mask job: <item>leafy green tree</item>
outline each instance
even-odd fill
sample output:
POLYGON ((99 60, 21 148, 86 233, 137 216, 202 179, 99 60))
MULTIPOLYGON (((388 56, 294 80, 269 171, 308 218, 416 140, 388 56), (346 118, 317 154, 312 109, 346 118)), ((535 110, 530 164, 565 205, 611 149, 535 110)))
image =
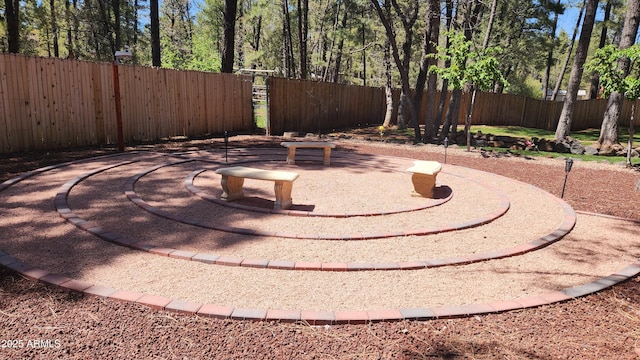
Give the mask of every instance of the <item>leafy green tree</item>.
POLYGON ((586 6, 584 20, 578 43, 576 48, 576 52, 567 89, 567 94, 565 98, 555 134, 555 141, 563 141, 569 134, 574 110, 578 92, 583 73, 591 36, 595 21, 595 17, 598 4, 598 0, 586 0, 586 6))
POLYGON ((211 43, 210 38, 201 32, 194 32, 192 54, 190 60, 186 65, 186 69, 193 70, 213 72, 220 72, 221 66, 221 59, 218 53, 214 51, 211 51, 211 43))
MULTIPOLYGON (((413 44, 413 27, 418 18, 419 2, 415 0, 410 6, 404 7, 400 6, 397 1, 391 1, 397 17, 403 25, 404 36, 404 40, 402 44, 402 53, 401 53, 395 31, 392 25, 393 19, 390 11, 384 11, 382 7, 377 0, 370 0, 375 9, 385 29, 388 40, 392 50, 391 53, 401 78, 401 89, 400 102, 398 118, 398 129, 404 129, 408 123, 414 126, 417 122, 417 112, 412 101, 410 99, 411 94, 409 74, 409 68, 411 57, 411 48, 413 44)), ((419 135, 416 140, 419 140, 419 135)))
POLYGON ((603 96, 608 98, 613 94, 617 94, 631 101, 632 106, 629 129, 629 136, 627 154, 627 166, 631 166, 630 156, 633 145, 634 128, 635 118, 635 110, 637 99, 640 98, 640 80, 637 75, 640 71, 636 68, 633 74, 630 69, 619 65, 622 62, 634 63, 640 59, 640 44, 636 44, 632 46, 624 49, 620 49, 612 45, 608 45, 602 48, 597 50, 592 58, 585 66, 585 68, 598 73, 603 92, 603 96))
POLYGON ((187 68, 192 56, 193 42, 193 20, 190 14, 190 4, 189 0, 164 0, 161 6, 160 27, 162 50, 163 48, 162 64, 164 67, 180 69, 187 68))
POLYGON ((459 32, 449 33, 450 44, 448 48, 439 47, 438 57, 442 60, 448 60, 451 66, 441 68, 435 65, 430 68, 430 71, 434 72, 447 81, 452 88, 462 90, 466 85, 470 85, 472 89, 472 98, 467 113, 465 124, 465 131, 467 142, 467 150, 470 150, 470 131, 471 119, 476 96, 478 90, 488 91, 493 89, 496 84, 501 84, 506 86, 508 82, 499 69, 498 61, 494 55, 500 52, 498 48, 494 48, 490 47, 479 51, 472 51, 472 42, 465 40, 465 35, 459 32))
MULTIPOLYGON (((595 145, 601 154, 609 154, 613 152, 614 145, 618 143, 618 122, 623 99, 623 93, 619 92, 614 89, 608 97, 607 104, 602 123, 600 135, 598 141, 595 145)), ((638 26, 640 23, 640 0, 628 0, 627 9, 624 24, 620 38, 619 48, 624 49, 628 48, 634 44, 638 30, 638 26)), ((631 59, 623 56, 618 59, 615 69, 620 71, 622 77, 628 75, 631 67, 631 59)), ((617 56, 616 52, 610 52, 610 56, 617 56)), ((601 86, 605 87, 605 83, 601 86)))

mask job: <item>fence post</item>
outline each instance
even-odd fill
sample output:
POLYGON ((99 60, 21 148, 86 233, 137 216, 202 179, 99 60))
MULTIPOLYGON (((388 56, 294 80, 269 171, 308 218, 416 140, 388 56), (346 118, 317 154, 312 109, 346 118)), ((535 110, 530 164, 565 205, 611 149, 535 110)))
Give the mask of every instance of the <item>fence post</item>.
POLYGON ((114 90, 116 113, 117 144, 119 151, 124 151, 123 126, 122 121, 121 100, 120 96, 119 75, 118 70, 117 59, 112 62, 112 69, 114 90))

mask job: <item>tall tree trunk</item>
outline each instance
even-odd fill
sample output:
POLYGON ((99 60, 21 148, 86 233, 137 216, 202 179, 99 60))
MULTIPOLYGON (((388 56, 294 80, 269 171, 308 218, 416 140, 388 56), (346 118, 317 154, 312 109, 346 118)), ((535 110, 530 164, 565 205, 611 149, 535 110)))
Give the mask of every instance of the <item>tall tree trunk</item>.
POLYGON ((223 15, 224 20, 223 25, 223 36, 221 70, 222 73, 233 73, 235 42, 235 28, 237 9, 237 0, 225 0, 223 15))
MULTIPOLYGON (((618 123, 622 106, 624 95, 614 91, 608 98, 600 134, 598 141, 595 145, 599 150, 601 154, 610 154, 612 146, 618 143, 618 123)), ((640 22, 640 0, 628 0, 626 15, 619 46, 620 49, 626 49, 634 44, 640 22)), ((630 68, 630 60, 627 58, 619 60, 618 68, 622 70, 625 76, 629 74, 630 68)))
MULTIPOLYGON (((444 111, 444 106, 446 101, 446 97, 448 92, 448 82, 445 78, 442 82, 442 88, 436 116, 434 120, 434 134, 438 135, 444 111)), ((453 0, 446 0, 446 27, 447 31, 451 31, 454 22, 453 19, 454 4, 453 0)), ((441 132, 437 139, 441 141, 447 136, 443 136, 441 132)), ((450 64, 450 61, 446 59, 444 66, 449 68, 450 64)), ((450 44, 449 38, 447 37, 445 46, 448 48, 450 44)), ((447 135, 449 130, 447 127, 447 135)), ((444 132, 444 125, 443 130, 444 132)))
MULTIPOLYGON (((409 5, 405 8, 401 7, 396 0, 390 0, 403 25, 404 33, 404 41, 402 45, 403 53, 403 58, 400 59, 397 46, 392 46, 394 59, 401 75, 402 86, 398 111, 398 128, 403 129, 408 125, 418 129, 418 135, 415 139, 416 143, 420 139, 419 128, 419 123, 417 114, 417 110, 411 99, 411 89, 408 76, 411 59, 413 40, 413 27, 418 18, 419 8, 419 2, 416 0, 413 4, 413 9, 409 9, 409 5)), ((392 31, 387 30, 387 35, 393 37, 392 44, 397 41, 392 31)), ((391 20, 387 18, 387 22, 390 24, 391 20)))
POLYGON ((134 63, 138 63, 138 55, 137 51, 138 45, 138 32, 137 30, 139 22, 139 0, 134 0, 133 19, 132 25, 134 26, 133 29, 133 61, 134 63))
MULTIPOLYGON (((451 126, 454 121, 457 123, 457 118, 458 120, 461 98, 462 90, 458 89, 454 89, 451 93, 449 104, 447 111, 445 115, 445 120, 442 126, 442 129, 439 137, 439 141, 443 141, 444 139, 449 137, 452 126, 451 126)), ((453 134, 453 138, 450 138, 450 143, 456 143, 455 132, 453 134)))
MULTIPOLYGON (((549 89, 549 82, 551 69, 553 65, 553 56, 555 47, 555 43, 558 19, 559 14, 556 10, 554 13, 554 18, 552 23, 552 27, 549 33, 549 50, 547 54, 546 64, 544 76, 542 82, 543 87, 542 92, 542 99, 546 100, 548 95, 549 89)), ((560 6, 561 0, 557 0, 556 6, 560 6)))
POLYGON ((73 18, 73 42, 75 45, 74 52, 77 52, 80 47, 80 22, 78 14, 79 11, 78 6, 78 0, 72 0, 73 10, 74 15, 73 18))
POLYGON ((392 85, 391 69, 390 50, 390 43, 388 39, 385 44, 384 55, 383 59, 385 70, 385 88, 386 108, 385 117, 383 123, 383 127, 390 127, 393 117, 394 107, 392 85))
MULTIPOLYGON (((423 62, 426 58, 426 63, 421 64, 421 71, 427 72, 426 89, 427 91, 425 100, 426 104, 425 119, 425 129, 422 141, 425 143, 431 142, 434 136, 434 124, 435 120, 433 114, 436 107, 437 83, 437 75, 434 73, 428 73, 429 68, 437 63, 436 57, 427 56, 423 56, 423 62)), ((427 3, 426 22, 425 27, 426 31, 424 49, 425 54, 435 54, 437 51, 436 46, 438 42, 440 31, 440 0, 429 0, 427 3)), ((420 107, 421 99, 418 98, 416 108, 420 107)), ((424 84, 420 87, 416 86, 416 91, 418 88, 423 89, 424 84)))
POLYGON ((57 20, 57 11, 55 3, 55 0, 50 0, 49 3, 50 7, 50 11, 52 36, 52 40, 54 53, 54 57, 60 57, 59 50, 59 38, 57 20))
MULTIPOLYGON (((471 41, 472 39, 474 30, 479 19, 479 15, 482 8, 482 3, 478 0, 466 0, 466 10, 463 22, 464 28, 464 33, 466 41, 471 41)), ((457 142, 456 138, 457 134, 458 120, 459 116, 462 92, 454 92, 451 97, 455 96, 460 97, 449 104, 454 104, 459 108, 451 110, 452 117, 451 124, 454 142, 457 142)))
POLYGON ((289 78, 291 77, 295 77, 296 72, 295 69, 295 64, 293 55, 293 51, 292 34, 288 0, 281 0, 283 15, 283 40, 284 48, 283 46, 284 56, 285 76, 289 78))
MULTIPOLYGON (((566 69, 570 60, 573 48, 580 24, 587 0, 584 0, 578 16, 578 17, 567 54, 566 58, 563 64, 562 70, 560 72, 552 94, 551 100, 555 102, 563 80, 566 69)), ((585 20, 586 23, 586 17, 585 20)))
POLYGON ((566 96, 555 135, 555 141, 563 141, 570 134, 572 118, 583 72, 583 68, 587 55, 590 40, 595 21, 595 17, 598 6, 598 0, 588 0, 586 7, 584 20, 579 40, 577 46, 573 65, 570 77, 566 96))
POLYGON ((75 58, 75 54, 73 40, 73 15, 71 11, 71 4, 69 0, 65 0, 65 17, 67 29, 66 32, 66 45, 68 54, 67 57, 70 58, 75 58))
MULTIPOLYGON (((332 82, 337 84, 340 78, 339 74, 341 70, 343 50, 344 48, 344 36, 340 34, 339 38, 335 58, 335 67, 332 82)), ((348 12, 345 6, 345 9, 341 23, 340 27, 343 31, 346 27, 348 16, 348 12)))
POLYGON ((161 67, 161 53, 160 36, 159 13, 159 0, 150 0, 150 21, 151 39, 152 61, 152 66, 157 67, 161 67))
POLYGON ((308 0, 298 0, 298 25, 299 43, 300 65, 300 79, 306 79, 308 72, 307 68, 308 62, 307 48, 308 28, 308 0))
POLYGON ((111 2, 113 14, 114 24, 113 28, 113 32, 115 36, 114 41, 114 47, 112 50, 114 54, 118 50, 122 50, 122 34, 121 19, 121 15, 120 0, 112 0, 111 2))
MULTIPOLYGON (((600 37, 599 48, 603 48, 606 44, 607 36, 607 24, 610 18, 612 4, 611 0, 608 0, 605 7, 604 20, 603 18, 601 33, 600 37)), ((596 71, 591 74, 591 80, 590 84, 589 97, 591 99, 597 99, 599 95, 599 75, 596 71)))
POLYGON ((102 26, 102 32, 94 32, 95 51, 97 56, 104 55, 105 54, 105 50, 101 48, 100 40, 99 37, 106 37, 109 43, 110 48, 108 54, 107 54, 110 59, 113 59, 115 53, 118 49, 116 45, 114 37, 110 35, 112 32, 112 23, 109 18, 111 18, 107 4, 108 0, 97 0, 98 8, 99 8, 100 22, 99 22, 102 26))
POLYGON ((20 48, 20 33, 19 0, 5 0, 5 14, 7 25, 8 51, 10 53, 18 53, 20 48))
POLYGON ((496 13, 497 5, 498 0, 493 0, 491 5, 490 14, 489 21, 488 19, 487 29, 485 33, 485 37, 483 43, 483 49, 487 49, 489 45, 490 38, 494 22, 496 13))
POLYGON ((325 65, 322 77, 322 81, 327 81, 331 68, 333 61, 333 56, 334 50, 338 35, 337 31, 340 23, 340 12, 341 3, 337 1, 335 15, 333 19, 333 27, 331 33, 330 45, 325 45, 325 50, 328 50, 323 52, 323 59, 326 65, 325 65), (328 59, 326 55, 328 51, 328 59))
POLYGON ((466 135, 466 141, 467 151, 470 152, 471 140, 470 128, 472 119, 472 115, 476 97, 477 93, 477 89, 474 87, 472 91, 472 94, 468 109, 468 110, 465 122, 465 129, 464 131, 466 135))
MULTIPOLYGON (((364 22, 362 22, 361 26, 362 38, 361 36, 362 42, 362 72, 363 86, 366 87, 367 85, 367 67, 366 46, 366 31, 364 22)), ((361 14, 363 19, 364 19, 364 6, 361 14)))
POLYGON ((635 99, 632 103, 631 108, 631 113, 629 125, 629 136, 627 149, 626 164, 627 167, 631 167, 631 155, 633 147, 633 141, 635 129, 635 117, 636 103, 635 99))
MULTIPOLYGON (((236 33, 238 34, 238 41, 234 42, 237 54, 237 58, 236 62, 240 68, 245 68, 246 57, 244 49, 245 40, 245 36, 246 32, 244 29, 244 25, 245 23, 241 21, 236 23, 237 27, 236 33)), ((244 15, 244 9, 241 5, 238 10, 238 18, 242 18, 244 15)), ((191 21, 189 21, 189 38, 192 39, 193 30, 191 21)), ((189 12, 188 10, 186 14, 188 16, 189 12)))
MULTIPOLYGON (((253 31, 253 35, 252 49, 256 52, 260 50, 260 43, 262 32, 261 33, 262 27, 262 17, 260 14, 257 18, 257 22, 254 24, 253 31)), ((255 64, 252 65, 255 66, 255 64)))

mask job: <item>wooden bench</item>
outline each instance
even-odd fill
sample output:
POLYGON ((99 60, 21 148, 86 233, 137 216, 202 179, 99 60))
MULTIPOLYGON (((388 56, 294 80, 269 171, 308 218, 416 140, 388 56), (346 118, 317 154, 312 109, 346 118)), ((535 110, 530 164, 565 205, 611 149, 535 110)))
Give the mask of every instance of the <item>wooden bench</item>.
POLYGON ((269 170, 267 170, 239 166, 235 167, 220 168, 214 171, 222 176, 221 184, 223 191, 221 199, 227 201, 231 201, 245 197, 242 189, 245 178, 263 180, 274 181, 275 198, 274 210, 288 209, 292 204, 291 194, 293 181, 298 178, 298 174, 293 172, 269 170))
POLYGON ((414 166, 410 167, 407 171, 413 173, 412 180, 414 187, 414 191, 412 192, 412 196, 433 198, 434 189, 435 187, 437 174, 441 171, 441 163, 434 161, 414 161, 414 166))
POLYGON ((287 164, 291 165, 295 164, 295 160, 296 148, 320 148, 324 149, 324 165, 329 166, 330 162, 331 149, 336 147, 335 143, 331 142, 306 142, 294 141, 292 142, 281 142, 281 146, 288 148, 287 164))

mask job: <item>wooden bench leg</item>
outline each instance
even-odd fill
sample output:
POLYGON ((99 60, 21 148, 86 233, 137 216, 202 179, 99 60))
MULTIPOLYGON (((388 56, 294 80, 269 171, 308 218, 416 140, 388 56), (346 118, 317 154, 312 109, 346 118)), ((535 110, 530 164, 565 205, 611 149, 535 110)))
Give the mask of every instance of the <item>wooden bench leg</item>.
POLYGON ((412 196, 419 197, 433 198, 434 189, 436 181, 436 176, 417 173, 413 173, 412 178, 412 182, 414 186, 414 191, 412 192, 412 196))
POLYGON ((295 164, 295 160, 296 148, 294 147, 289 147, 288 150, 288 154, 286 162, 290 165, 294 165, 295 164))
POLYGON ((331 148, 329 147, 325 147, 324 150, 324 164, 325 166, 329 166, 330 164, 331 148))
POLYGON ((274 189, 275 191, 275 195, 276 199, 274 205, 274 210, 285 210, 291 207, 292 203, 291 193, 292 191, 292 183, 294 182, 288 181, 275 181, 274 189))
POLYGON ((222 177, 221 184, 223 192, 221 199, 227 201, 232 201, 238 199, 245 197, 244 196, 242 189, 244 181, 244 178, 224 175, 222 177))

